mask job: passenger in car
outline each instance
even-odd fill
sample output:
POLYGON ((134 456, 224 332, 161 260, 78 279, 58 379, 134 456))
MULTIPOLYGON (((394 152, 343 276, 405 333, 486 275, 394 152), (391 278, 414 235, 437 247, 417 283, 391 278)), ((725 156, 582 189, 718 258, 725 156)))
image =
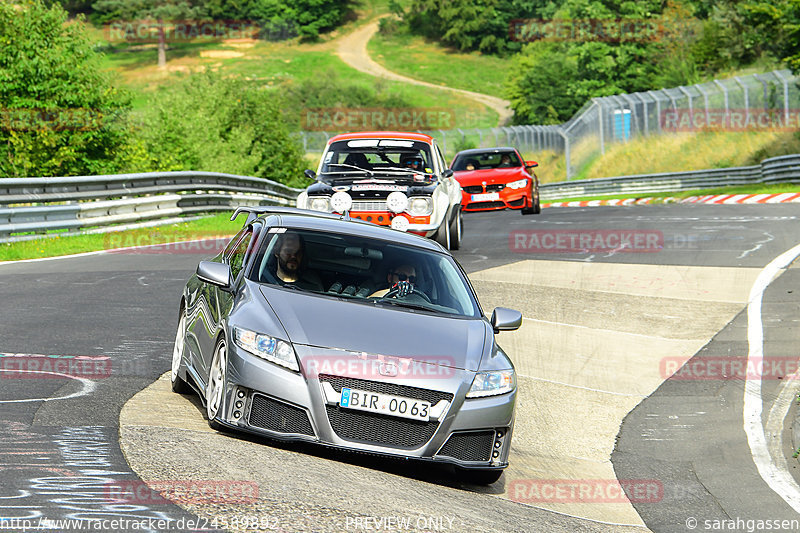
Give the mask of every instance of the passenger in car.
POLYGON ((278 235, 274 250, 274 255, 276 259, 276 276, 282 285, 293 285, 302 289, 318 291, 323 291, 323 285, 318 275, 306 268, 307 262, 305 256, 305 243, 301 234, 290 232, 278 235))
POLYGON ((410 264, 401 264, 390 268, 387 274, 387 288, 376 291, 369 296, 372 297, 382 297, 392 289, 396 287, 398 290, 398 297, 403 297, 413 292, 416 281, 416 270, 414 266, 410 264))

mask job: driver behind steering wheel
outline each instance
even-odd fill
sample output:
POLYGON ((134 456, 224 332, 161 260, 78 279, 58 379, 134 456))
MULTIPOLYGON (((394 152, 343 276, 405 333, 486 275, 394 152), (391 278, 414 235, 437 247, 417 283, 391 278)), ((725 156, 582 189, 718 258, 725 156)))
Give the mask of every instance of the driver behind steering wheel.
POLYGON ((414 286, 416 282, 416 271, 414 266, 409 264, 401 264, 389 269, 387 276, 387 281, 388 287, 377 291, 370 295, 370 297, 384 297, 390 290, 397 289, 397 297, 402 298, 414 292, 414 286))

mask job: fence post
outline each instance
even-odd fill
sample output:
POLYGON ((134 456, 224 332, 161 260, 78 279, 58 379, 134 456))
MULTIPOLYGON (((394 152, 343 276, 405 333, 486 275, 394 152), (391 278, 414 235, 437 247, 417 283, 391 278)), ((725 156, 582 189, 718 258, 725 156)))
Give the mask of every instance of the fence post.
POLYGON ((653 91, 648 91, 648 92, 656 103, 656 122, 658 126, 658 131, 660 132, 662 131, 661 116, 661 109, 660 100, 653 91))
POLYGON ((776 77, 780 79, 783 85, 784 100, 784 104, 785 126, 788 126, 789 122, 789 103, 788 101, 789 97, 789 93, 788 80, 783 76, 782 72, 776 70, 774 73, 776 77))
POLYGON ((570 145, 568 136, 566 132, 563 127, 559 129, 559 134, 563 137, 565 149, 564 151, 565 155, 565 159, 566 177, 567 180, 571 179, 572 175, 570 159, 570 145))
POLYGON ((749 124, 750 120, 749 101, 749 92, 747 87, 738 76, 734 77, 734 78, 737 83, 743 88, 744 92, 744 102, 745 108, 746 118, 745 125, 749 124))
POLYGON ((707 92, 701 88, 700 84, 695 85, 695 86, 699 92, 703 95, 705 108, 706 124, 707 126, 709 123, 710 114, 709 107, 709 101, 707 92))
POLYGON ((689 109, 689 114, 690 120, 692 125, 694 125, 693 109, 693 103, 691 93, 689 93, 687 89, 683 86, 681 86, 677 88, 688 97, 689 109))
POLYGON ((753 74, 753 77, 762 83, 763 89, 764 110, 766 111, 769 109, 768 106, 768 91, 767 82, 757 74, 753 74))
POLYGON ((599 136, 601 156, 605 154, 604 126, 603 119, 603 113, 604 107, 602 104, 602 100, 598 105, 598 114, 599 136))
POLYGON ((724 97, 725 115, 725 126, 730 128, 729 105, 729 98, 728 91, 724 84, 723 84, 718 80, 714 80, 715 84, 722 89, 724 97))

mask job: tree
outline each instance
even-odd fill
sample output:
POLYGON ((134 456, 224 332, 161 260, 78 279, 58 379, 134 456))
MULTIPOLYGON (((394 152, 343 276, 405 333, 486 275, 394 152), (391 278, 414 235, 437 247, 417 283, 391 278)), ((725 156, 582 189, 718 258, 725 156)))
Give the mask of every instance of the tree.
POLYGON ((112 170, 115 151, 124 143, 126 134, 116 117, 124 116, 129 108, 129 97, 112 86, 110 77, 102 69, 94 46, 81 21, 67 23, 67 12, 57 5, 48 8, 39 0, 27 0, 14 3, 0 3, 0 129, 0 175, 14 177, 101 174, 112 170))
POLYGON ((92 7, 101 15, 98 20, 110 21, 115 20, 129 22, 152 20, 157 21, 158 39, 158 65, 162 68, 166 68, 166 40, 165 23, 202 19, 206 15, 202 0, 98 0, 92 7))

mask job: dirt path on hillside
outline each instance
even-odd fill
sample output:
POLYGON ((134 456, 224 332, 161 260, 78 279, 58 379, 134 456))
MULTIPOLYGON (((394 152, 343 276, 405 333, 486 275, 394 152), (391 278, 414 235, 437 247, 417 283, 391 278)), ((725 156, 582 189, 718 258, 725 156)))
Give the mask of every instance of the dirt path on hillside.
POLYGON ((337 55, 347 64, 360 71, 370 75, 390 80, 403 82, 436 89, 450 91, 465 96, 491 108, 499 114, 499 125, 508 124, 513 114, 508 101, 492 96, 465 90, 441 86, 431 83, 403 76, 388 70, 373 60, 367 52, 367 44, 371 37, 378 31, 379 18, 338 39, 337 55))

